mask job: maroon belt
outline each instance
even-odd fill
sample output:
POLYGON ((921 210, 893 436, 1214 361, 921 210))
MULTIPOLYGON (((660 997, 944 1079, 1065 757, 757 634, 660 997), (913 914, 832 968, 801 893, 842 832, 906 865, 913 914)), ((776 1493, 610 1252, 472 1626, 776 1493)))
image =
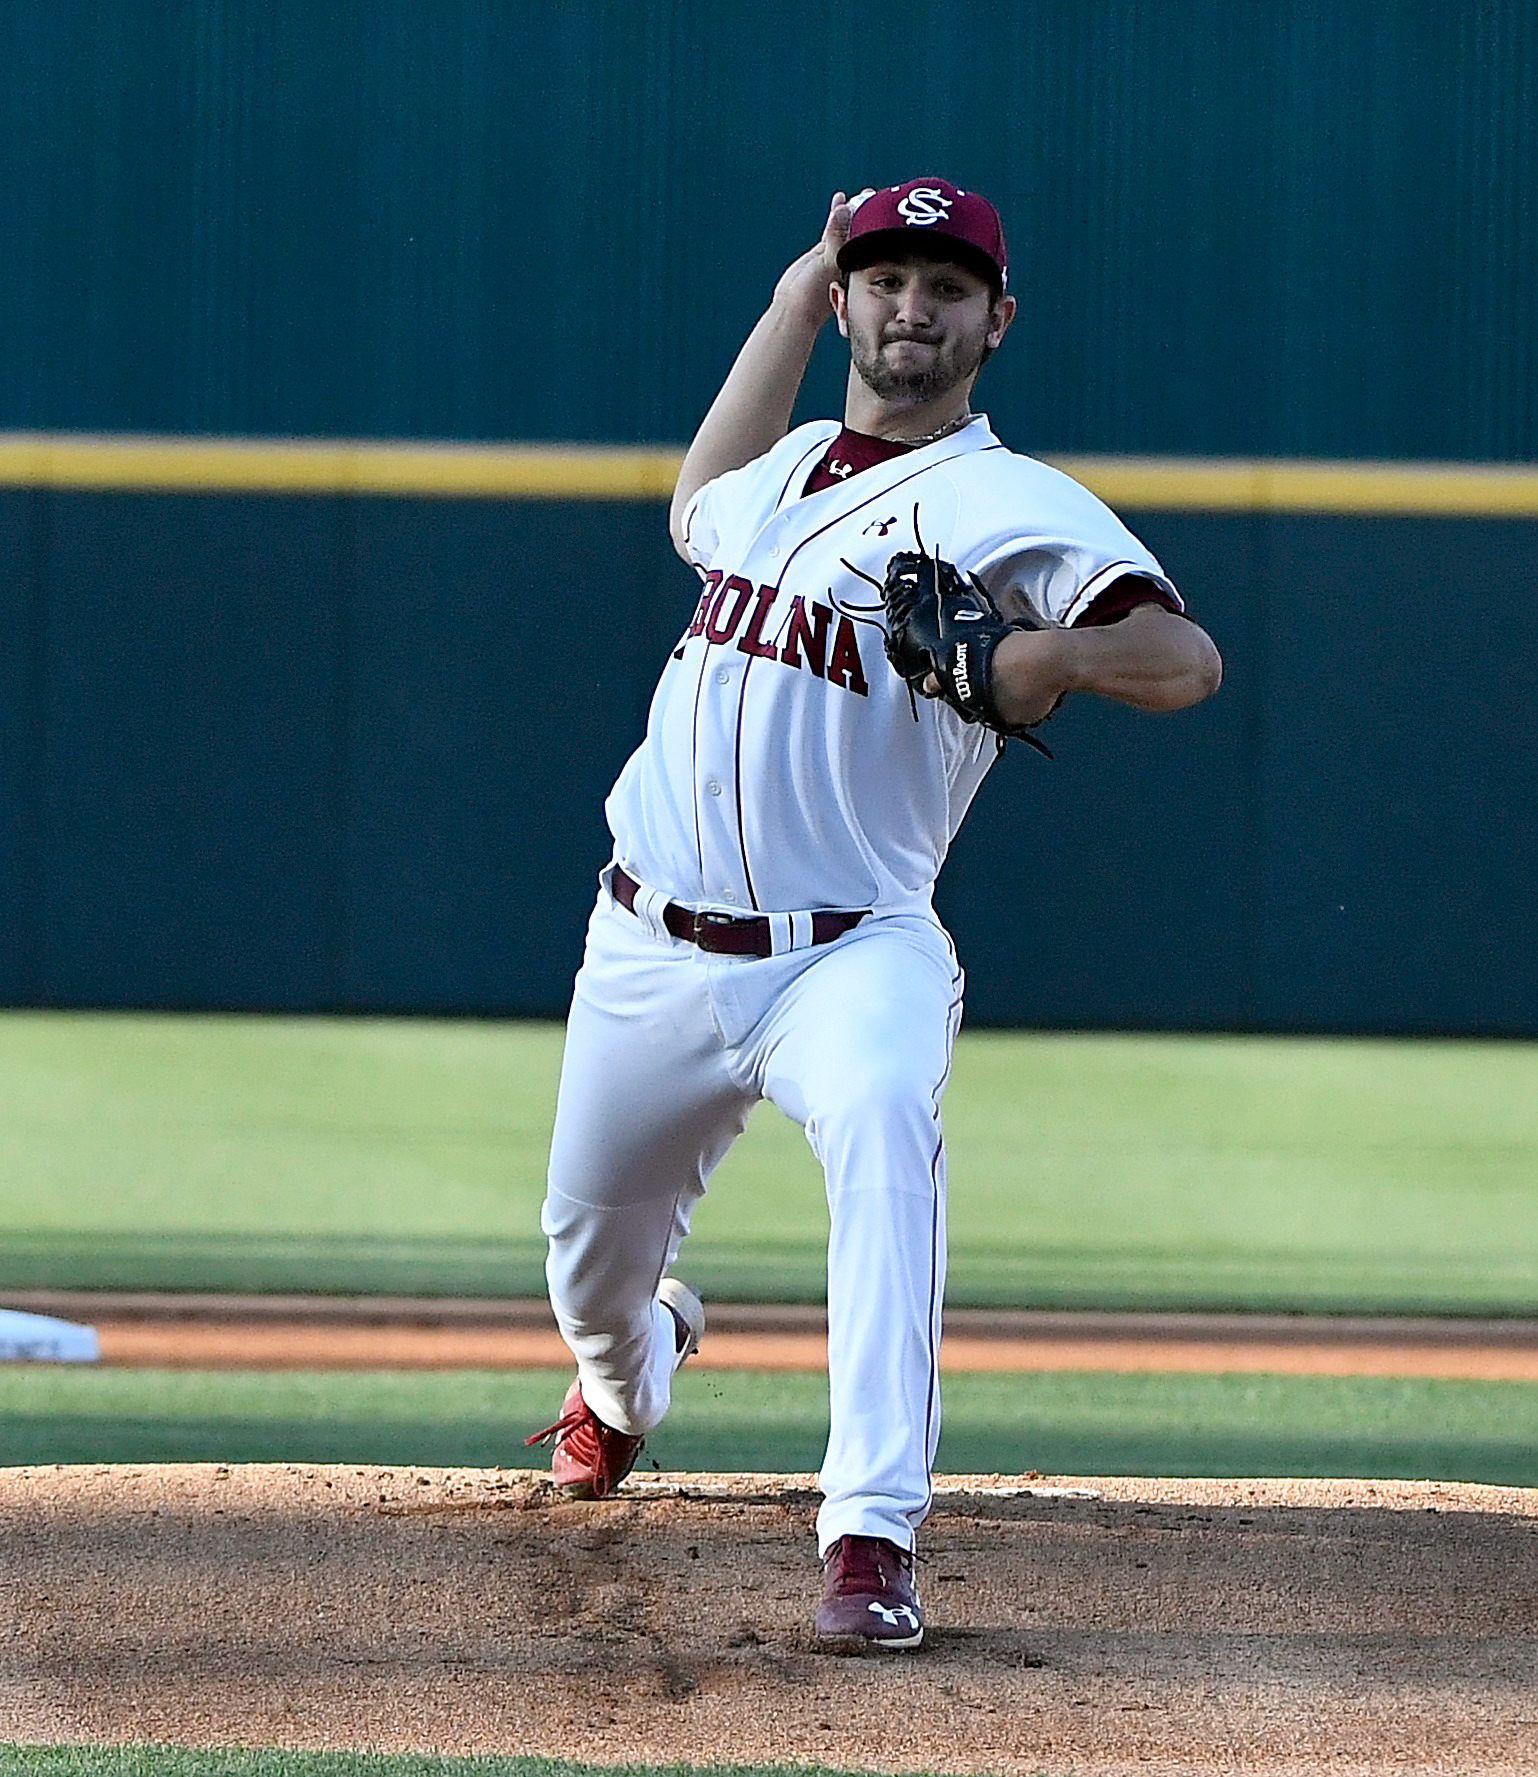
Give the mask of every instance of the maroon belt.
MULTIPOLYGON (((736 917, 710 912, 695 912, 669 902, 663 912, 663 925, 673 937, 692 943, 706 952, 767 958, 773 954, 771 923, 765 916, 736 917)), ((844 912, 816 912, 811 915, 813 945, 823 945, 847 933, 867 917, 867 910, 844 912)), ((611 893, 622 906, 633 912, 639 885, 616 865, 611 876, 611 893)))

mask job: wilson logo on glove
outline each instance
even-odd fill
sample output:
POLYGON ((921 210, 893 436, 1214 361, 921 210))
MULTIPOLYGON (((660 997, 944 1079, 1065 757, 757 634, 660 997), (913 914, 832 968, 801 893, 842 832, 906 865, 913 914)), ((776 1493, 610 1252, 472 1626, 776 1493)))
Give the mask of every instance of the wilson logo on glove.
POLYGON ((951 675, 958 696, 963 702, 969 704, 972 700, 972 691, 967 663, 967 643, 957 643, 954 649, 951 675))
MULTIPOLYGON (((890 558, 881 590, 887 621, 885 649, 890 664, 907 685, 917 720, 917 696, 939 697, 967 722, 984 724, 998 736, 1001 752, 1008 737, 1019 738, 1051 759, 1051 752, 1024 726, 1009 725, 999 713, 992 681, 992 662, 999 643, 1014 630, 1028 630, 1043 625, 1005 621, 983 583, 974 575, 966 576, 953 564, 923 551, 899 551, 890 558)), ((917 538, 918 514, 915 508, 914 523, 917 538)))

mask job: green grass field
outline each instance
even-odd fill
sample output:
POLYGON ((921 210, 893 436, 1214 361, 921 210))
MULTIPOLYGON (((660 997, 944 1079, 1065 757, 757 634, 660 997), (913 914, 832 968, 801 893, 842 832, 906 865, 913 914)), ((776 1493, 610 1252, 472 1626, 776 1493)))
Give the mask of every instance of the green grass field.
MULTIPOLYGON (((963 1034, 946 1106, 952 1185, 953 1303, 1511 1313, 1538 1311, 1538 1044, 1023 1034, 963 1034)), ((516 1023, 12 1013, 0 1015, 0 1289, 44 1286, 535 1294, 541 1286, 537 1211, 559 1056, 558 1027, 516 1023)), ((820 1299, 826 1217, 817 1172, 798 1130, 763 1106, 701 1207, 682 1268, 718 1298, 820 1299)))
MULTIPOLYGON (((946 1108, 952 1175, 953 1301, 998 1304, 1538 1313, 1538 1045, 985 1034, 963 1036, 946 1108)), ((0 1014, 0 1286, 534 1294, 541 1286, 537 1211, 561 1039, 554 1026, 417 1021, 26 1014, 0 1014)), ((1060 1373, 949 1378, 941 1471, 1423 1477, 1538 1485, 1538 1385, 1368 1378, 1060 1373)), ((285 1460, 422 1465, 543 1465, 521 1438, 554 1415, 566 1373, 156 1373, 45 1366, 0 1370, 0 1463, 285 1460)), ((682 1269, 718 1298, 820 1299, 825 1221, 818 1176, 797 1130, 762 1108, 702 1205, 682 1269)), ((814 1469, 827 1427, 823 1378, 687 1370, 644 1459, 667 1469, 814 1469)), ((515 1757, 480 1760, 277 1752, 0 1746, 1 1777, 598 1777, 586 1767, 515 1757)), ((605 1777, 749 1777, 740 1767, 609 1767, 605 1777)), ((839 1777, 799 1765, 784 1777, 839 1777)))
MULTIPOLYGON (((957 1375, 947 1379, 939 1468, 944 1472, 1398 1477, 1538 1485, 1538 1384, 1457 1382, 1422 1379, 1054 1372, 1028 1375, 957 1375)), ((115 1371, 37 1366, 0 1373, 0 1465, 194 1460, 331 1462, 431 1466, 545 1467, 548 1453, 524 1448, 523 1436, 553 1418, 569 1378, 566 1372, 271 1373, 115 1371)), ((644 1462, 669 1470, 813 1471, 819 1464, 827 1431, 826 1382, 820 1375, 684 1371, 672 1412, 650 1439, 644 1462)))
POLYGON ((258 1749, 211 1750, 153 1746, 119 1748, 0 1746, 0 1777, 858 1777, 822 1766, 594 1766, 530 1757, 463 1758, 365 1753, 305 1753, 258 1749))

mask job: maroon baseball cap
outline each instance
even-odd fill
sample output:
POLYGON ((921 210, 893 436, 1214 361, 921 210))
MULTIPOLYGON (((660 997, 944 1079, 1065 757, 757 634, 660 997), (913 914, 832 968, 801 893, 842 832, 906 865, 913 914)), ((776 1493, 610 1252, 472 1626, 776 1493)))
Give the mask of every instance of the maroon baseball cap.
POLYGON ((855 205, 848 238, 836 257, 841 271, 865 267, 887 254, 905 252, 925 241, 1003 286, 1007 283, 1007 254, 1001 220, 993 205, 979 194, 966 192, 940 177, 926 177, 876 191, 855 205))

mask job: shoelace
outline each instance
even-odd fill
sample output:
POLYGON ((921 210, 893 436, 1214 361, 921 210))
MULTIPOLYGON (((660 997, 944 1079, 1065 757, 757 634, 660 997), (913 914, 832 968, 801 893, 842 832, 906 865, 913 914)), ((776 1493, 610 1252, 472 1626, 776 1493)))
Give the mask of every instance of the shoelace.
POLYGON ((526 1448, 543 1443, 565 1432, 574 1430, 588 1420, 596 1418, 583 1402, 568 1409, 550 1426, 525 1438, 526 1448))

